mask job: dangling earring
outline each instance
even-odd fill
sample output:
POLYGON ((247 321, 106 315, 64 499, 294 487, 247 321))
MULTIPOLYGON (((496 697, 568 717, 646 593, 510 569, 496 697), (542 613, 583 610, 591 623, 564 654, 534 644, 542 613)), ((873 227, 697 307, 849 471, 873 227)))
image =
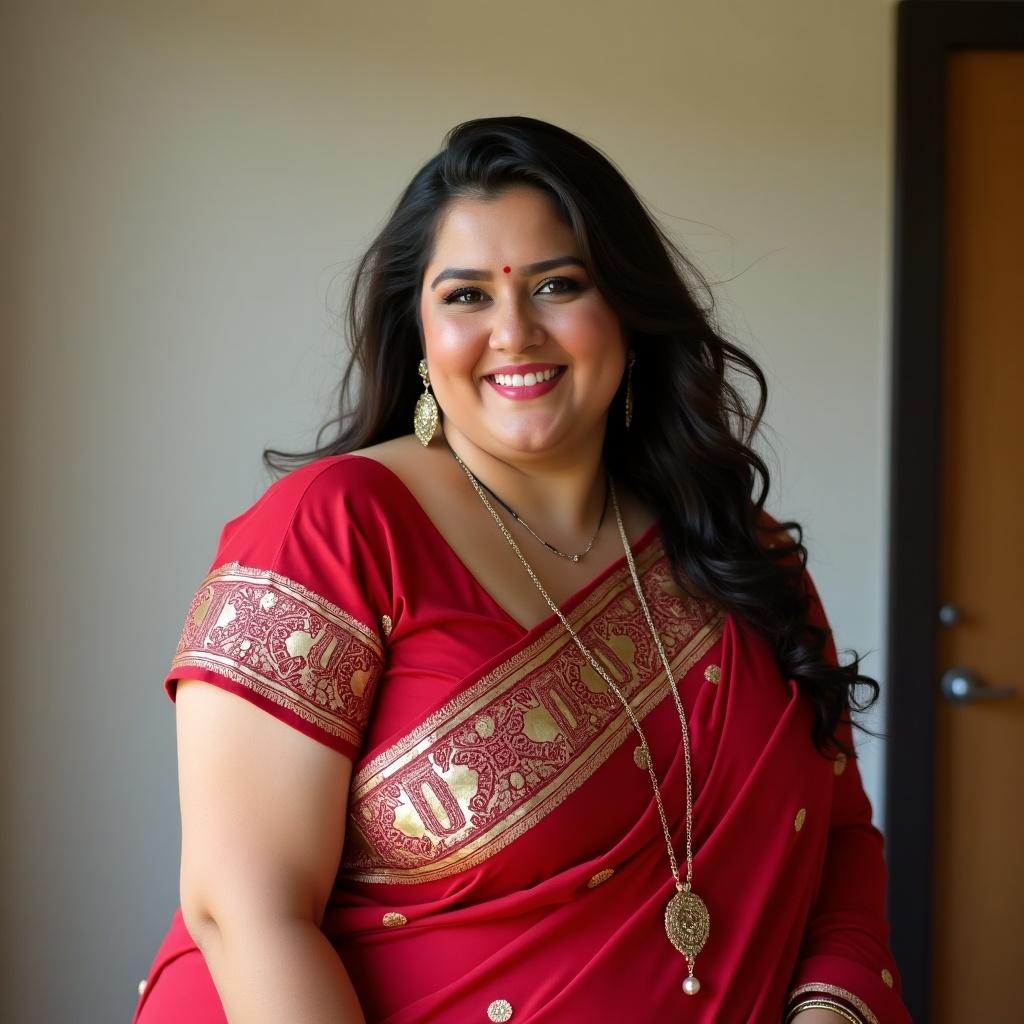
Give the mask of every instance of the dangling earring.
POLYGON ((630 427, 633 416, 633 403, 632 376, 633 366, 636 358, 634 349, 630 349, 628 353, 627 361, 627 384, 625 398, 625 424, 626 428, 630 427))
POLYGON ((430 385, 427 364, 425 359, 420 359, 418 371, 424 385, 424 392, 418 399, 415 407, 414 418, 414 432, 424 447, 428 446, 436 432, 439 420, 438 404, 429 389, 430 385))

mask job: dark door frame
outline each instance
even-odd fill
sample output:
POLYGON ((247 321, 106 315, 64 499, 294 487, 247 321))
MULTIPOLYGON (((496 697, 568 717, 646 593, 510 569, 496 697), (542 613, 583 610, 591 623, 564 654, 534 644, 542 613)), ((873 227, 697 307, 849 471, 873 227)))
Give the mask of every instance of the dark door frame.
POLYGON ((1024 48, 1024 4, 1013 0, 902 0, 897 9, 897 76, 895 158, 891 504, 889 530, 888 742, 886 756, 886 834, 892 950, 902 975, 904 998, 915 1021, 928 1022, 931 973, 932 810, 937 667, 935 656, 938 607, 942 410, 943 283, 945 260, 946 115, 947 61, 953 49, 1024 48))

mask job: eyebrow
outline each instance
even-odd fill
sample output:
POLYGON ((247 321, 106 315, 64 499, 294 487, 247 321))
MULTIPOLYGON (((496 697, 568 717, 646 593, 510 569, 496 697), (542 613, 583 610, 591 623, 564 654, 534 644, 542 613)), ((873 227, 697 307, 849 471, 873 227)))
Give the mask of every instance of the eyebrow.
MULTIPOLYGON (((493 276, 490 271, 468 268, 457 268, 451 267, 443 270, 435 277, 430 286, 432 290, 441 282, 448 279, 481 280, 488 280, 493 276)), ((566 265, 574 265, 586 269, 585 265, 581 259, 570 255, 565 255, 527 265, 520 270, 528 275, 566 265)))

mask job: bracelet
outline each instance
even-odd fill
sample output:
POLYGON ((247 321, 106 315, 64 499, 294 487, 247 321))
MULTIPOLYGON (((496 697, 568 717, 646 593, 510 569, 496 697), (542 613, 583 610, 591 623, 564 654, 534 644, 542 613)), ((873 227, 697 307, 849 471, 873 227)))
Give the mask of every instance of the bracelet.
POLYGON ((788 999, 795 1000, 801 996, 812 999, 829 1001, 828 1009, 845 1010, 849 1014, 859 1014, 855 1019, 858 1024, 879 1024, 879 1020, 863 1000, 848 990, 825 982, 813 981, 799 985, 789 994, 788 999), (842 1000, 838 1008, 831 1005, 831 1000, 842 1000))
POLYGON ((790 1024, 802 1011, 814 1008, 828 1009, 840 1016, 851 1024, 862 1024, 861 1019, 857 1016, 846 1006, 836 1001, 825 998, 810 998, 802 1001, 791 1008, 785 1019, 785 1024, 790 1024))

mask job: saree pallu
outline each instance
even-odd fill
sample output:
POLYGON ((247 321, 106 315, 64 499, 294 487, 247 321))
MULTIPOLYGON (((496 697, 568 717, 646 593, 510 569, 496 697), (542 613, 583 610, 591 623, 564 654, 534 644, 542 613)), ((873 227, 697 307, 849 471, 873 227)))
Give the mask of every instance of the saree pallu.
MULTIPOLYGON (((688 714, 693 780, 694 889, 708 905, 712 929, 694 969, 702 988, 694 998, 681 992, 687 964, 665 936, 664 907, 675 891, 661 824, 638 737, 617 697, 584 659, 555 615, 526 631, 477 583, 397 476, 370 458, 348 454, 320 460, 277 481, 249 511, 226 526, 211 570, 194 597, 165 686, 172 699, 177 678, 201 678, 227 689, 355 760, 342 863, 322 924, 352 978, 369 1023, 448 1024, 488 1020, 543 1024, 623 1020, 779 1024, 789 1010, 810 999, 868 1024, 909 1022, 887 940, 883 848, 854 760, 824 758, 811 743, 812 707, 780 670, 766 641, 744 620, 682 593, 672 580, 656 525, 633 544, 638 573, 688 714)), ((562 604, 570 623, 623 691, 645 732, 681 869, 685 838, 685 773, 678 715, 623 556, 562 604)), ((137 1024, 224 1021, 212 982, 177 910, 135 1013, 137 1024)), ((808 576, 815 620, 828 626, 808 576)))

